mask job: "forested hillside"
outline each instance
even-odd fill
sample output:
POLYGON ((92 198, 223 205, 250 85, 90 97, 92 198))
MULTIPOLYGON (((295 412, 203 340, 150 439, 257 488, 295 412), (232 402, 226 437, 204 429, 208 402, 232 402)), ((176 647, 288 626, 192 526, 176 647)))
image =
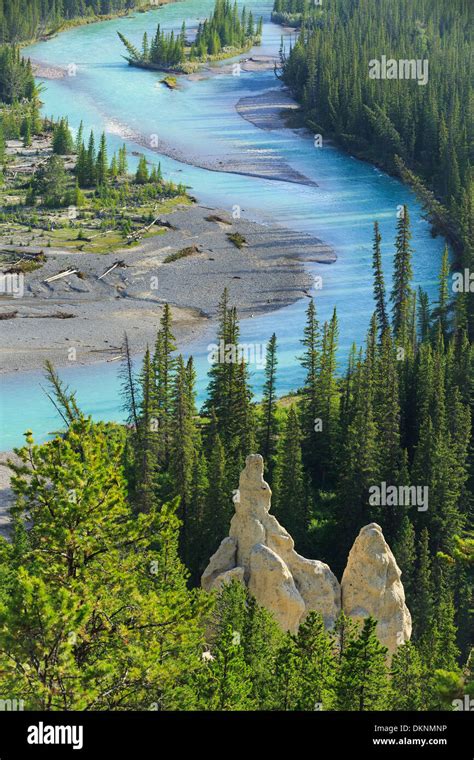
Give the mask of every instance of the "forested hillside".
POLYGON ((33 39, 55 31, 65 22, 77 19, 92 18, 127 11, 147 4, 146 0, 4 0, 0 5, 0 43, 9 42, 17 43, 33 39))
POLYGON ((18 102, 23 100, 32 101, 35 93, 35 82, 30 62, 21 57, 19 49, 14 47, 5 45, 0 47, 0 104, 5 103, 11 105, 14 101, 18 102))
MULTIPOLYGON (((248 366, 237 358, 211 366, 206 404, 198 415, 193 361, 176 355, 170 309, 165 306, 155 346, 146 351, 140 370, 135 369, 128 338, 123 345, 123 397, 129 420, 126 426, 91 422, 83 416, 75 399, 48 366, 52 395, 66 431, 41 447, 28 431, 12 484, 16 495, 14 543, 0 542, 0 685, 24 697, 27 709, 235 709, 327 710, 452 709, 452 701, 473 690, 469 650, 472 643, 472 484, 470 478, 472 354, 465 331, 450 312, 447 295, 447 253, 442 261, 437 302, 431 305, 422 291, 416 300, 411 284, 410 222, 407 208, 398 223, 393 288, 386 294, 380 263, 380 234, 375 224, 373 245, 374 311, 364 349, 354 349, 342 378, 337 366, 338 315, 320 326, 314 301, 309 302, 300 358, 306 379, 298 394, 281 404, 274 393, 278 367, 277 336, 269 340, 263 400, 255 405, 249 386, 248 366), (298 551, 326 560, 340 576, 350 546, 362 525, 374 520, 380 524, 400 564, 414 627, 412 641, 400 646, 389 666, 370 617, 360 629, 342 614, 332 632, 325 631, 321 616, 311 613, 295 635, 282 633, 269 613, 259 607, 240 584, 225 587, 215 601, 196 590, 201 571, 227 531, 233 510, 232 494, 246 455, 258 449, 264 456, 273 493, 272 510, 295 538, 298 551), (396 485, 423 485, 429 489, 429 509, 417 510, 416 505, 370 506, 369 487, 382 481, 396 485)), ((240 342, 236 310, 222 294, 218 340, 236 348, 240 342)))
MULTIPOLYGON (((466 0, 448 4, 440 0, 397 0, 328 0, 318 10, 318 23, 302 28, 296 44, 282 55, 282 77, 302 103, 307 122, 315 132, 334 137, 345 147, 393 172, 400 174, 414 185, 438 226, 454 243, 463 266, 472 264, 473 217, 472 144, 472 83, 466 75, 470 68, 472 55, 469 33, 472 22, 472 5, 466 0), (417 81, 397 78, 377 79, 369 77, 369 62, 383 55, 388 59, 427 60, 429 65, 428 82, 421 86, 417 81), (433 191, 439 204, 428 190, 433 191)), ((293 0, 277 0, 274 7, 281 12, 294 6, 293 0)))
MULTIPOLYGON (((15 695, 27 710, 453 710, 454 701, 473 695, 474 481, 472 433, 473 347, 469 340, 466 291, 453 296, 448 247, 432 271, 439 281, 435 300, 413 285, 410 209, 401 205, 394 241, 382 240, 377 220, 373 221, 372 254, 373 310, 364 346, 353 346, 345 367, 338 362, 338 313, 320 324, 317 300, 309 297, 299 356, 302 382, 287 398, 277 398, 279 335, 267 336, 264 392, 258 402, 252 393, 250 363, 241 351, 238 312, 225 289, 219 302, 216 343, 231 357, 210 362, 206 400, 198 410, 194 361, 177 353, 171 308, 163 302, 156 340, 139 361, 127 334, 120 352, 124 424, 99 422, 83 414, 75 395, 46 363, 47 392, 61 419, 61 430, 38 446, 30 429, 10 466, 14 498, 10 541, 0 537, 0 695, 15 695), (390 662, 376 634, 376 621, 368 617, 360 627, 342 613, 328 632, 321 616, 311 611, 296 633, 283 633, 272 616, 237 582, 209 595, 199 588, 202 571, 229 530, 234 494, 247 454, 261 452, 272 493, 272 511, 294 538, 297 552, 326 561, 340 578, 358 530, 372 520, 380 524, 398 562, 413 623, 412 640, 400 646, 390 662), (370 500, 371 488, 383 485, 426 489, 424 504, 370 500), (382 244, 394 244, 393 275, 389 287, 382 271, 382 244)), ((413 183, 466 267, 471 263, 470 93, 466 77, 469 61, 467 0, 452 5, 436 0, 327 0, 313 12, 304 0, 278 0, 274 12, 296 14, 302 32, 291 50, 282 53, 282 77, 302 103, 308 126, 413 183), (428 82, 369 78, 369 61, 383 56, 430 59, 428 82)), ((4 185, 18 201, 2 208, 2 219, 35 228, 48 208, 93 212, 106 234, 119 231, 122 248, 134 229, 153 226, 155 201, 189 202, 184 186, 164 181, 159 164, 151 172, 143 155, 133 176, 128 172, 126 147, 108 156, 106 135, 85 134, 82 122, 73 142, 67 119, 42 119, 30 64, 19 55, 17 42, 49 30, 76 16, 127 10, 131 1, 19 0, 2 6, 4 44, 0 49, 0 155, 4 185), (49 143, 51 155, 27 178, 14 177, 4 139, 21 138, 27 150, 39 135, 49 143)), ((213 18, 199 28, 191 56, 202 59, 229 45, 251 43, 262 27, 226 0, 217 0, 213 18)), ((160 27, 136 55, 170 64, 192 51, 183 36, 165 36, 160 27)), ((81 245, 86 243, 82 220, 75 233, 81 245)), ((187 249, 164 258, 165 265, 187 249)))

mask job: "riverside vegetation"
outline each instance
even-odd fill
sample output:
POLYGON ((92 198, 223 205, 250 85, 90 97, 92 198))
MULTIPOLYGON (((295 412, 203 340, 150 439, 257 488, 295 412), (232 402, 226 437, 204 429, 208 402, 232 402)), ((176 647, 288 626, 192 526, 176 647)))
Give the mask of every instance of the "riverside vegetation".
POLYGON ((187 42, 185 21, 178 36, 172 32, 168 34, 162 31, 159 24, 150 42, 146 32, 143 37, 141 50, 139 50, 119 32, 117 34, 129 53, 125 58, 131 66, 184 73, 193 71, 199 63, 234 56, 247 50, 255 44, 260 44, 262 29, 262 18, 255 24, 252 12, 243 7, 241 14, 239 15, 237 3, 231 4, 230 0, 216 0, 214 9, 210 18, 199 23, 195 37, 192 42, 187 42))
POLYGON ((2 209, 0 215, 0 232, 5 243, 16 246, 20 255, 24 245, 55 246, 84 251, 108 251, 134 243, 139 239, 164 232, 156 216, 169 211, 176 205, 191 202, 183 185, 164 181, 159 164, 150 170, 144 156, 140 158, 137 171, 129 175, 125 145, 109 159, 104 133, 98 140, 92 132, 86 139, 81 125, 74 141, 65 118, 56 122, 40 116, 39 105, 40 92, 36 88, 29 63, 22 59, 17 48, 0 48, 0 96, 4 102, 0 107, 0 162, 2 166, 0 193, 2 209), (15 101, 7 85, 13 80, 17 82, 15 101), (5 147, 9 141, 19 141, 13 150, 5 147))
POLYGON ((11 43, 16 44, 57 33, 69 25, 77 23, 84 23, 127 13, 134 9, 144 9, 152 5, 146 0, 9 0, 0 6, 0 43, 11 43))
MULTIPOLYGON (((422 292, 416 305, 410 282, 410 228, 407 208, 398 223, 393 287, 388 300, 380 266, 380 236, 375 225, 373 252, 375 310, 364 351, 353 349, 345 375, 337 374, 337 315, 320 327, 313 300, 309 301, 301 358, 306 380, 295 396, 279 401, 276 396, 277 337, 269 339, 263 399, 257 405, 251 397, 246 363, 237 358, 211 365, 207 399, 199 414, 195 406, 193 361, 176 355, 169 307, 164 309, 154 348, 146 350, 141 369, 135 369, 127 336, 123 348, 123 397, 128 416, 127 425, 96 423, 82 414, 73 395, 47 366, 52 399, 63 420, 64 430, 48 443, 37 447, 29 430, 11 481, 16 497, 12 542, 0 541, 0 691, 24 699, 27 709, 272 709, 297 710, 452 709, 452 702, 473 689, 470 652, 470 613, 472 602, 472 456, 470 406, 472 358, 465 327, 447 298, 447 253, 443 260, 437 303, 430 305, 422 292), (233 509, 232 492, 247 453, 262 451, 273 493, 274 512, 295 537, 297 551, 320 557, 340 573, 359 527, 374 520, 381 525, 399 561, 414 626, 413 640, 397 649, 389 669, 371 618, 359 629, 342 615, 329 633, 318 615, 311 613, 295 635, 282 633, 269 613, 258 607, 238 583, 208 597, 196 587, 208 558, 226 534, 233 509), (429 487, 429 510, 421 512, 406 507, 370 506, 369 486, 382 481, 400 485, 424 483, 429 487)), ((236 310, 222 294, 218 340, 238 347, 239 329, 236 310)))
MULTIPOLYGON (((449 238, 457 252, 457 265, 473 270, 473 246, 472 107, 472 85, 465 73, 470 69, 470 3, 464 0, 449 8, 440 0, 404 0, 394 3, 389 0, 332 0, 310 11, 302 0, 275 0, 274 13, 296 15, 295 25, 301 26, 297 41, 288 51, 281 50, 281 77, 301 104, 306 122, 315 133, 334 138, 346 149, 400 176, 413 187, 436 228, 449 238), (429 77, 425 86, 419 86, 416 80, 377 80, 369 77, 369 61, 380 58, 384 54, 387 58, 429 60, 429 77)), ((470 336, 474 334, 474 292, 464 293, 464 306, 469 315, 470 336)))

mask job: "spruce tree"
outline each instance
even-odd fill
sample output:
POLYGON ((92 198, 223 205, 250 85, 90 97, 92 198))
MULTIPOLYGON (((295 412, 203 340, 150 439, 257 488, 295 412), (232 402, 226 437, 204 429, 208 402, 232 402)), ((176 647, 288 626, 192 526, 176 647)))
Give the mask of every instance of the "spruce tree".
POLYGON ((416 587, 414 581, 416 558, 416 539, 413 524, 406 513, 401 520, 399 531, 394 544, 394 553, 398 564, 402 572, 402 580, 409 608, 411 603, 415 596, 416 587))
POLYGON ((297 412, 294 404, 288 412, 275 474, 276 492, 276 500, 274 497, 273 511, 294 539, 297 549, 303 547, 305 539, 308 519, 301 448, 301 434, 297 412))
POLYGON ((391 710, 416 711, 425 709, 426 699, 425 691, 426 675, 422 661, 413 642, 407 641, 397 649, 392 658, 390 673, 390 691, 389 704, 391 710))
POLYGON ((134 439, 136 443, 135 460, 135 470, 136 505, 138 509, 148 512, 153 504, 155 496, 154 489, 157 465, 158 426, 159 422, 156 405, 153 368, 149 349, 147 345, 139 379, 140 397, 138 408, 139 429, 138 434, 134 439))
POLYGON ((422 343, 430 337, 431 321, 431 315, 429 301, 427 293, 420 287, 418 291, 418 326, 419 338, 422 343))
POLYGON ((373 258, 372 263, 373 268, 374 286, 374 298, 376 306, 376 310, 378 326, 381 336, 388 329, 389 323, 387 311, 384 280, 382 266, 381 251, 380 244, 382 239, 380 234, 378 222, 374 222, 373 258))
POLYGON ((172 318, 170 306, 165 303, 160 321, 160 330, 158 331, 153 358, 153 364, 155 375, 156 401, 159 424, 159 441, 158 456, 160 464, 166 470, 169 464, 171 443, 173 395, 172 386, 172 380, 176 364, 176 360, 173 355, 176 348, 174 336, 172 332, 172 318))
POLYGON ((196 437, 194 395, 194 380, 193 373, 187 370, 181 354, 176 361, 176 371, 173 384, 173 410, 172 415, 173 425, 170 450, 170 472, 175 494, 179 496, 180 502, 180 518, 182 523, 181 540, 181 555, 185 564, 189 566, 190 556, 190 548, 192 540, 190 533, 190 512, 196 451, 196 437))
POLYGON ((411 257, 412 251, 410 245, 411 234, 408 208, 405 204, 397 223, 397 233, 396 237, 393 281, 391 299, 393 306, 393 330, 398 346, 406 348, 410 332, 409 327, 412 270, 411 263, 411 257))
POLYGON ((301 710, 324 710, 331 709, 334 700, 335 672, 335 657, 332 639, 325 629, 324 622, 321 615, 313 611, 309 613, 298 629, 296 637, 296 662, 298 690, 295 702, 295 708, 301 710))
POLYGON ((439 321, 441 330, 444 338, 446 340, 448 336, 449 320, 448 321, 449 298, 449 285, 448 281, 449 277, 449 257, 447 245, 444 250, 439 277, 439 289, 437 305, 434 315, 439 321))
POLYGON ((102 133, 96 162, 95 170, 96 182, 98 186, 102 186, 107 185, 109 169, 108 165, 107 148, 105 133, 102 133))
POLYGON ((206 661, 198 678, 196 686, 198 692, 203 700, 202 707, 208 710, 224 711, 229 710, 245 710, 252 709, 252 678, 250 669, 245 661, 244 652, 239 632, 235 632, 230 624, 222 633, 218 640, 211 650, 212 659, 206 661))
POLYGON ((425 527, 421 533, 418 551, 418 564, 415 583, 416 593, 413 603, 413 635, 414 641, 420 643, 420 648, 429 649, 430 647, 429 637, 433 622, 434 606, 430 551, 429 546, 429 536, 428 531, 425 527))
POLYGON ((387 649, 379 643, 376 633, 376 621, 369 617, 364 620, 362 629, 358 637, 350 642, 342 658, 336 685, 336 709, 352 711, 369 711, 386 709, 388 705, 388 681, 386 659, 387 649))
POLYGON ((261 417, 259 435, 259 450, 264 459, 266 470, 266 477, 271 486, 272 483, 277 449, 278 431, 277 406, 276 384, 277 350, 276 336, 274 333, 268 343, 265 370, 265 384, 263 390, 263 395, 261 405, 261 417))
POLYGON ((320 335, 314 300, 310 299, 306 314, 306 321, 302 343, 305 349, 300 362, 305 371, 305 377, 303 386, 301 390, 301 400, 300 404, 301 416, 301 427, 303 434, 303 455, 306 469, 310 474, 317 464, 315 450, 317 445, 315 427, 317 421, 319 408, 318 383, 320 368, 320 335))

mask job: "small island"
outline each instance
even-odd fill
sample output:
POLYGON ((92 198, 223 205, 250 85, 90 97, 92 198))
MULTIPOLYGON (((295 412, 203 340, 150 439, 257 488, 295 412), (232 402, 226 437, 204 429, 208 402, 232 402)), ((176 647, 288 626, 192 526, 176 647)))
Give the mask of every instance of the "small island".
POLYGON ((248 50, 254 45, 260 44, 262 31, 262 17, 256 24, 251 11, 247 12, 245 6, 240 14, 236 2, 232 6, 230 0, 217 0, 211 17, 199 23, 195 37, 192 41, 187 40, 186 27, 184 21, 179 34, 172 32, 168 34, 163 31, 159 24, 151 42, 146 31, 143 36, 141 49, 136 48, 122 33, 116 32, 129 53, 124 58, 132 66, 175 73, 191 73, 202 63, 235 56, 248 50))
POLYGON ((295 28, 311 28, 318 20, 321 24, 323 17, 322 8, 322 1, 318 2, 314 0, 274 0, 274 4, 271 16, 271 20, 276 23, 295 28))

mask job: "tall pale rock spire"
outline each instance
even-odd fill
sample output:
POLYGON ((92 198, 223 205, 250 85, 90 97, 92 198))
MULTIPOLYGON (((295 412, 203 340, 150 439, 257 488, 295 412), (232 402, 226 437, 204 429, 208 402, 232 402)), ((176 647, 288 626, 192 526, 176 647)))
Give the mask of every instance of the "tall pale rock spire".
POLYGON ((309 611, 315 610, 321 613, 328 628, 332 626, 340 610, 340 589, 338 581, 327 565, 319 561, 305 559, 295 551, 292 537, 269 512, 271 503, 271 491, 263 476, 263 458, 259 455, 252 455, 246 458, 246 466, 240 475, 239 488, 234 498, 235 512, 231 522, 229 537, 224 539, 216 552, 212 557, 202 577, 202 585, 207 591, 217 587, 239 573, 259 604, 272 611, 284 630, 295 631, 309 611))
POLYGON ((310 611, 317 611, 322 615, 326 628, 332 627, 341 608, 352 618, 360 619, 370 615, 378 621, 377 631, 381 643, 387 646, 390 654, 411 635, 411 616, 406 605, 400 570, 379 526, 374 523, 362 528, 351 550, 342 581, 342 591, 337 579, 326 563, 304 558, 295 551, 293 539, 270 512, 271 491, 263 476, 263 458, 259 455, 247 456, 245 468, 240 475, 239 488, 234 497, 235 513, 231 521, 229 536, 222 541, 203 574, 201 581, 203 589, 210 591, 236 579, 245 584, 258 603, 272 612, 283 630, 294 632, 310 611))
POLYGON ((354 619, 361 619, 370 615, 377 620, 377 634, 380 641, 393 654, 397 647, 410 639, 412 627, 411 615, 405 602, 405 595, 401 577, 401 573, 394 556, 384 537, 380 526, 375 523, 371 523, 360 530, 351 550, 341 583, 342 599, 342 608, 347 615, 354 619))

